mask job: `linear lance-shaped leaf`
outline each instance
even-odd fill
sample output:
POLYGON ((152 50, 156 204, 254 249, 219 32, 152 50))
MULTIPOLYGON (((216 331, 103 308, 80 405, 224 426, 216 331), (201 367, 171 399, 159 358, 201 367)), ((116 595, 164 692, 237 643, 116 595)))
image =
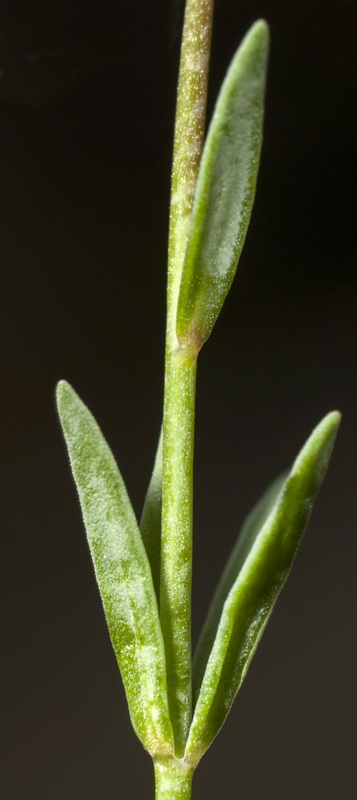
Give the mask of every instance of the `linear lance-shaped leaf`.
POLYGON ((195 355, 211 332, 232 282, 244 242, 252 209, 262 141, 263 111, 269 39, 268 26, 260 19, 250 29, 233 59, 222 87, 209 129, 200 165, 182 275, 177 309, 176 330, 180 345, 195 355))
POLYGON ((207 749, 220 729, 230 709, 247 671, 250 662, 278 595, 288 576, 312 509, 315 498, 326 472, 340 420, 339 412, 331 412, 316 427, 297 458, 268 517, 255 537, 224 604, 216 635, 203 678, 186 747, 186 757, 195 764, 207 749))
POLYGON ((259 533, 275 504, 287 475, 285 472, 275 480, 264 493, 245 520, 218 584, 211 603, 195 652, 193 668, 193 694, 195 703, 197 699, 210 652, 216 635, 224 604, 233 585, 259 533))
POLYGON ((94 418, 68 383, 62 381, 58 384, 57 395, 58 410, 67 446, 74 479, 77 487, 89 545, 111 639, 123 680, 133 727, 144 746, 153 756, 168 755, 172 750, 172 731, 168 708, 165 657, 157 603, 149 564, 138 526, 124 483, 112 454, 94 418))

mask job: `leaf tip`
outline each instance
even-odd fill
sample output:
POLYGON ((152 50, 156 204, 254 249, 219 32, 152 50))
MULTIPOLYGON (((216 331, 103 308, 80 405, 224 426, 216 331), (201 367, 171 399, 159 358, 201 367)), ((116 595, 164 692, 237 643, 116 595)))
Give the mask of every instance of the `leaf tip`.
POLYGON ((59 397, 69 387, 69 385, 67 381, 63 379, 62 379, 57 382, 56 387, 56 396, 59 397))
POLYGON ((251 27, 246 35, 246 40, 253 41, 253 40, 262 47, 268 48, 270 40, 270 29, 268 24, 265 19, 259 18, 251 27))
POLYGON ((260 18, 254 22, 250 30, 258 35, 262 36, 263 37, 269 36, 269 26, 267 22, 264 18, 260 18))
POLYGON ((293 466, 293 473, 296 474, 306 470, 310 473, 315 476, 318 488, 320 486, 325 476, 327 469, 333 450, 338 430, 342 416, 339 411, 333 411, 326 414, 314 429, 299 454, 293 466))
POLYGON ((337 410, 332 410, 334 411, 328 413, 325 418, 326 430, 326 438, 330 444, 330 452, 332 452, 337 434, 342 420, 342 416, 341 412, 337 410))
POLYGON ((334 440, 340 425, 342 418, 341 412, 337 410, 334 410, 326 414, 326 415, 322 420, 320 424, 322 430, 321 433, 325 434, 326 438, 331 438, 334 440))
POLYGON ((68 403, 73 402, 77 396, 74 390, 70 384, 66 380, 62 379, 57 383, 56 388, 56 402, 58 413, 61 419, 66 407, 68 403))
POLYGON ((55 390, 55 397, 56 401, 57 409, 60 410, 61 401, 68 385, 66 381, 62 379, 61 380, 57 382, 55 390))

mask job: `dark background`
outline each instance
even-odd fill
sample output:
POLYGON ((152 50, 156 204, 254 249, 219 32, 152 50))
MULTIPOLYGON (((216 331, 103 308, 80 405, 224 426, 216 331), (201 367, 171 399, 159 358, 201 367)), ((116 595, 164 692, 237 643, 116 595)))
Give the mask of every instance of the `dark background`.
MULTIPOLYGON (((1 795, 5 800, 106 800, 153 797, 151 765, 131 731, 119 676, 105 626, 52 398, 56 380, 69 379, 97 417, 116 454, 134 504, 140 512, 160 424, 163 364, 167 208, 182 4, 171 0, 13 0, 0 3, 1 57, 0 107, 2 384, 1 388, 2 512, 2 627, 3 683, 1 795)), ((250 24, 261 15, 271 23, 272 44, 263 155, 255 209, 238 275, 214 333, 200 357, 198 380, 194 570, 194 637, 200 625, 216 580, 242 519, 267 484, 292 461, 311 429, 328 410, 338 407, 345 416, 332 464, 298 559, 227 723, 197 771, 193 797, 256 800, 351 800, 356 796, 355 737, 356 691, 356 351, 357 347, 356 274, 352 260, 352 134, 356 6, 353 0, 316 1, 217 0, 212 55, 210 109, 234 50, 250 24)))

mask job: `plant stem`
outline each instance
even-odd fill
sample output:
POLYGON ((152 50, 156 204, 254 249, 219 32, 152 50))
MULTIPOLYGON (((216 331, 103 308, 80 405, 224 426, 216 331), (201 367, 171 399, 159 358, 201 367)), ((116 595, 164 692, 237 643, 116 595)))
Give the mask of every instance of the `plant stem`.
POLYGON ((175 738, 176 756, 182 756, 191 720, 191 613, 193 454, 196 360, 180 349, 176 334, 176 309, 197 175, 203 146, 209 57, 214 0, 187 0, 182 42, 176 116, 170 216, 165 372, 162 521, 160 600, 162 625, 166 654, 170 712, 175 738))
POLYGON ((192 772, 183 772, 164 766, 158 764, 154 764, 155 774, 155 800, 190 800, 191 796, 192 778, 192 772))

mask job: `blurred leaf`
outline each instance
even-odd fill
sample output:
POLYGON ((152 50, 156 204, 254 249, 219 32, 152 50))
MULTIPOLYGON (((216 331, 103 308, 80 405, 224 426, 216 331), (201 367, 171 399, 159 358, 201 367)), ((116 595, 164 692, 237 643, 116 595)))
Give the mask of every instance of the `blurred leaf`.
POLYGON ((162 487, 162 469, 163 447, 163 432, 161 430, 152 474, 145 499, 140 522, 140 530, 150 565, 158 603, 159 605, 160 587, 161 536, 162 487))
POLYGON ((196 762, 208 748, 224 722, 247 671, 250 662, 278 595, 288 576, 312 509, 313 503, 326 472, 340 420, 339 412, 331 412, 320 423, 313 432, 298 456, 268 517, 257 535, 253 535, 250 549, 225 602, 214 643, 210 654, 200 690, 186 749, 186 756, 196 762))
POLYGON ((62 380, 58 385, 57 396, 58 410, 67 446, 74 479, 77 487, 90 549, 110 635, 123 680, 133 727, 144 746, 153 756, 170 753, 172 746, 172 732, 168 709, 165 656, 157 605, 150 568, 136 519, 122 479, 113 456, 93 416, 68 384, 62 380))
POLYGON ((268 26, 261 20, 254 24, 245 37, 233 60, 223 84, 209 129, 201 161, 180 288, 177 312, 177 335, 181 345, 196 353, 210 334, 232 282, 245 238, 253 205, 262 138, 263 110, 269 38, 268 26))

